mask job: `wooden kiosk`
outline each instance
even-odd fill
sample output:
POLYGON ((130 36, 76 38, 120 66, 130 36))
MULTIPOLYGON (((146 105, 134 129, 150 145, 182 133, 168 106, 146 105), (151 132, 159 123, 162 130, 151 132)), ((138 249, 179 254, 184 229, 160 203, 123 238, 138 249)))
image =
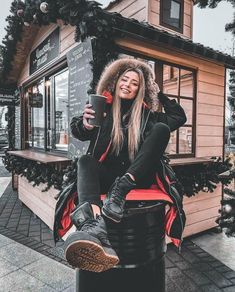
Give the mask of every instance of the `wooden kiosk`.
MULTIPOLYGON (((163 91, 171 98, 176 98, 184 108, 187 115, 187 124, 176 132, 172 133, 168 149, 172 166, 203 164, 208 163, 211 156, 223 156, 226 68, 235 68, 235 59, 227 55, 192 41, 193 7, 193 1, 189 0, 179 1, 181 12, 178 16, 178 22, 172 22, 164 7, 165 3, 170 1, 150 0, 123 0, 112 2, 104 11, 106 18, 114 20, 112 29, 116 32, 114 40, 120 55, 127 55, 144 60, 150 64, 156 73, 156 80, 163 91), (112 14, 116 12, 121 14, 112 14)), ((21 35, 22 41, 17 43, 13 61, 15 66, 7 74, 7 83, 16 83, 20 90, 20 104, 18 105, 16 118, 20 123, 18 151, 9 152, 9 154, 41 163, 53 163, 60 167, 64 163, 69 164, 71 158, 75 155, 80 155, 86 151, 86 146, 72 137, 69 131, 69 122, 73 115, 81 114, 86 98, 87 90, 92 77, 92 73, 89 63, 92 59, 94 52, 90 38, 82 43, 75 42, 75 35, 76 27, 65 23, 58 19, 57 23, 46 25, 40 27, 36 25, 24 26, 21 35)), ((214 193, 201 192, 192 198, 185 198, 184 205, 187 216, 187 224, 184 235, 188 236, 216 226, 215 220, 218 215, 222 191, 219 185, 214 193)), ((58 190, 52 188, 46 192, 41 192, 44 186, 34 187, 24 177, 19 177, 18 184, 19 198, 52 229, 53 224, 54 210, 58 190)))

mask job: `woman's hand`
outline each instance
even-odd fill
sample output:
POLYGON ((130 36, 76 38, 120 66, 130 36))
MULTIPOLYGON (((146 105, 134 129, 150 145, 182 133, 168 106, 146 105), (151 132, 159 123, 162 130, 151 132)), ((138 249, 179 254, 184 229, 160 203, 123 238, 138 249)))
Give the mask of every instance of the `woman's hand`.
POLYGON ((88 119, 92 119, 95 118, 94 115, 95 111, 91 109, 92 105, 90 104, 86 104, 84 109, 83 116, 83 123, 84 127, 88 130, 92 130, 94 127, 94 126, 89 124, 88 121, 88 119))
POLYGON ((160 89, 157 83, 156 82, 157 92, 158 94, 160 91, 160 89))

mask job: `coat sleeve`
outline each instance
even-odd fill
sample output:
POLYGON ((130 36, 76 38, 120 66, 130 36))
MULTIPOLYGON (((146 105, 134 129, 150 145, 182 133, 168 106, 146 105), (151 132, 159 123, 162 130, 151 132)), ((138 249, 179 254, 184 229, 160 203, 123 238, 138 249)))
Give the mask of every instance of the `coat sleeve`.
POLYGON ((71 132, 73 136, 74 137, 82 141, 92 140, 91 139, 95 131, 95 128, 91 130, 86 129, 83 124, 83 116, 77 116, 73 117, 70 123, 70 126, 71 132))
POLYGON ((172 100, 167 97, 167 96, 160 91, 158 95, 159 100, 163 106, 165 112, 164 113, 162 112, 158 113, 158 122, 162 122, 168 125, 171 131, 173 131, 177 129, 185 124, 187 120, 184 110, 174 99, 172 100))

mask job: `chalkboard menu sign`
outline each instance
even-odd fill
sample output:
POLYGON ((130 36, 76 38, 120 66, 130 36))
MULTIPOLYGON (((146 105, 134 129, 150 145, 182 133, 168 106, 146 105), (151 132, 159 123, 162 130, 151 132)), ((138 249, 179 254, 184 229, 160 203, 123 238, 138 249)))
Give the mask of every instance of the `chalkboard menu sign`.
POLYGON ((20 102, 17 102, 15 108, 15 149, 19 149, 20 151, 21 147, 21 109, 20 102))
MULTIPOLYGON (((69 71, 69 121, 73 117, 82 115, 83 110, 87 100, 87 92, 89 88, 89 85, 92 80, 93 76, 91 69, 90 60, 91 62, 93 58, 92 53, 92 46, 91 41, 92 40, 88 39, 81 43, 67 53, 67 59, 69 71)), ((73 158, 75 156, 79 157, 85 153, 87 149, 88 144, 80 141, 74 138, 70 131, 69 136, 69 143, 68 152, 69 158, 73 158)))
POLYGON ((32 74, 42 67, 47 64, 59 55, 59 27, 58 27, 30 54, 30 75, 32 74))

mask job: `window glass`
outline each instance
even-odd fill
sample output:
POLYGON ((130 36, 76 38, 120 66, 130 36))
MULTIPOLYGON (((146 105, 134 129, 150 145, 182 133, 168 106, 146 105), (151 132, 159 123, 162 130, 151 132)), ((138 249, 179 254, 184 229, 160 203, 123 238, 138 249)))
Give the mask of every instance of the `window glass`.
POLYGON ((55 120, 55 143, 56 149, 61 150, 68 150, 68 70, 65 71, 55 76, 54 82, 55 94, 55 116, 54 114, 55 120))
POLYGON ((43 148, 44 148, 44 144, 45 140, 44 138, 45 124, 45 116, 44 95, 44 82, 40 81, 32 87, 32 90, 29 95, 29 104, 31 108, 32 131, 32 135, 33 145, 34 147, 43 148))
MULTIPOLYGON (((180 104, 183 108, 187 117, 186 127, 182 127, 174 132, 171 136, 167 150, 168 154, 174 155, 193 154, 194 148, 192 144, 192 139, 193 127, 196 127, 193 124, 193 118, 195 114, 194 103, 195 74, 194 74, 193 70, 180 68, 176 65, 170 65, 162 63, 162 75, 156 77, 163 80, 163 92, 171 99, 176 99, 180 104)), ((160 75, 161 74, 161 70, 156 70, 156 73, 160 75)), ((164 113, 164 108, 162 110, 164 113)), ((161 68, 161 66, 158 67, 161 68)))
POLYGON ((193 97, 193 73, 194 72, 182 69, 180 71, 180 96, 193 97))
POLYGON ((41 148, 47 150, 57 150, 68 151, 68 76, 68 71, 67 69, 37 82, 26 90, 26 100, 28 100, 28 109, 27 123, 28 146, 31 147, 41 148), (47 145, 45 142, 46 139, 47 145))
POLYGON ((166 151, 166 153, 171 154, 171 155, 176 154, 176 150, 177 136, 177 132, 175 131, 173 132, 171 132, 170 140, 169 141, 166 151))
POLYGON ((163 23, 173 27, 173 28, 180 29, 182 21, 181 22, 181 17, 182 1, 178 0, 162 0, 161 2, 163 15, 162 16, 163 23))
POLYGON ((27 130, 28 136, 28 141, 25 142, 28 143, 28 146, 31 147, 33 146, 32 135, 32 109, 29 103, 29 99, 31 95, 32 91, 32 88, 29 88, 26 92, 25 96, 27 101, 27 109, 28 111, 27 122, 26 124, 28 128, 27 130))
POLYGON ((188 125, 192 125, 192 121, 193 109, 193 102, 192 100, 184 99, 181 98, 180 101, 180 103, 183 108, 185 112, 187 117, 187 120, 186 124, 188 125))
POLYGON ((191 153, 192 151, 192 127, 181 127, 179 130, 179 153, 191 153))
POLYGON ((175 67, 167 65, 163 65, 163 91, 165 94, 178 95, 179 77, 179 69, 175 67))

